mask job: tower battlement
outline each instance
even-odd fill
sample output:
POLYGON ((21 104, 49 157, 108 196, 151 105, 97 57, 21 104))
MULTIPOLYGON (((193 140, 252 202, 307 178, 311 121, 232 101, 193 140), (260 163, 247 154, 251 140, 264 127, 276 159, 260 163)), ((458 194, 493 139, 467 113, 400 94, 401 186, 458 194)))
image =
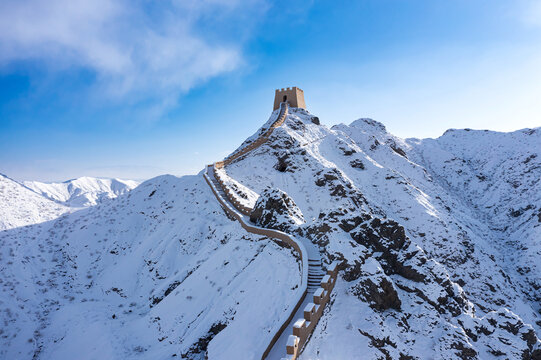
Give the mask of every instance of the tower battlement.
POLYGON ((273 111, 279 108, 281 102, 288 102, 291 107, 296 107, 306 109, 303 90, 297 87, 288 87, 286 88, 276 89, 275 93, 274 106, 273 111))

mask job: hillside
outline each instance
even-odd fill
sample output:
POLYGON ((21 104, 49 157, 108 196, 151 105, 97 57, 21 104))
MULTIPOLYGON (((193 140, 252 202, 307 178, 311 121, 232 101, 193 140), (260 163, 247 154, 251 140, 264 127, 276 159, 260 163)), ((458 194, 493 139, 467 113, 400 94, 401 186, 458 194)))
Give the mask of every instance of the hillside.
POLYGON ((4 175, 0 174, 0 231, 43 222, 53 219, 69 211, 69 208, 45 198, 4 175))
MULTIPOLYGON (((541 179, 541 132, 539 128, 506 133, 452 129, 437 139, 401 139, 387 132, 382 124, 367 118, 329 128, 304 109, 292 109, 284 123, 273 131, 267 142, 220 170, 230 188, 246 206, 259 208, 258 225, 285 231, 316 246, 326 264, 338 259, 341 272, 329 303, 300 359, 501 359, 536 359, 541 357, 540 273, 541 179), (282 200, 280 214, 271 200, 282 200)), ((79 358, 128 359, 207 359, 259 358, 280 321, 291 307, 300 279, 300 262, 285 244, 248 233, 221 208, 202 175, 180 177, 164 176, 148 180, 133 190, 110 201, 47 222, 0 232, 1 302, 3 307, 0 358, 68 359, 79 358)), ((267 123, 240 147, 247 147, 263 134, 277 116, 275 111, 267 123)))
POLYGON ((539 129, 523 130, 508 134, 480 131, 450 131, 437 140, 403 140, 388 133, 383 125, 370 119, 361 119, 349 125, 339 125, 329 129, 323 126, 306 111, 293 109, 285 124, 274 132, 269 142, 226 169, 228 175, 237 181, 240 196, 244 185, 259 194, 269 187, 284 190, 299 207, 306 222, 296 229, 296 234, 316 241, 327 260, 341 259, 343 275, 337 286, 335 302, 320 323, 301 358, 353 358, 360 353, 370 359, 382 356, 424 358, 489 358, 501 353, 511 358, 527 358, 539 343, 535 336, 541 327, 539 282, 541 278, 536 260, 541 254, 539 244, 541 224, 538 216, 541 206, 539 186, 541 171, 539 159, 541 136, 539 129), (530 335, 520 335, 504 324, 510 324, 530 335), (533 338, 530 342, 519 339, 529 337, 533 338))
POLYGON ((25 181, 24 185, 47 198, 67 206, 74 207, 83 207, 92 206, 106 199, 111 199, 126 193, 139 185, 139 182, 131 180, 111 179, 88 177, 82 177, 59 183, 47 183, 35 181, 25 181))
POLYGON ((291 289, 297 286, 299 268, 290 250, 264 238, 247 235, 237 223, 226 217, 200 175, 180 178, 164 176, 147 181, 128 194, 99 205, 78 211, 49 222, 0 232, 0 260, 2 275, 0 282, 3 326, 0 343, 0 359, 167 359, 184 354, 190 358, 203 358, 207 350, 212 358, 233 358, 240 350, 250 358, 269 342, 269 333, 290 301, 291 289))

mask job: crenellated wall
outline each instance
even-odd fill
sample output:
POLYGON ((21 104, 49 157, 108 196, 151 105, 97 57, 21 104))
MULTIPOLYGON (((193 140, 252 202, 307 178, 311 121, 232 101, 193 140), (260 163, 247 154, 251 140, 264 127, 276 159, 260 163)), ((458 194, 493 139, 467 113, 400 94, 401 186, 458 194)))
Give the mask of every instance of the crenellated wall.
MULTIPOLYGON (((250 224, 245 216, 249 216, 252 209, 239 201, 236 195, 227 185, 222 177, 227 175, 224 167, 244 155, 260 146, 267 141, 274 129, 282 125, 287 116, 289 107, 287 103, 280 103, 280 111, 276 120, 262 135, 253 142, 223 160, 207 166, 205 170, 204 177, 219 202, 229 215, 236 219, 247 232, 278 239, 290 245, 299 255, 302 265, 302 281, 297 300, 287 318, 281 319, 280 326, 276 328, 269 340, 269 344, 262 354, 262 359, 264 360, 274 345, 293 319, 294 315, 305 300, 308 289, 308 254, 302 242, 297 241, 294 237, 281 231, 261 228, 250 224), (221 176, 217 169, 224 172, 221 176)), ((296 321, 292 329, 293 334, 289 335, 285 351, 288 359, 296 359, 323 313, 324 308, 330 299, 330 294, 335 284, 338 270, 337 263, 333 263, 327 268, 327 273, 321 280, 321 287, 317 289, 313 295, 313 302, 308 303, 304 310, 304 317, 296 321)))
POLYGON ((243 215, 247 215, 249 216, 252 210, 253 209, 243 204, 238 200, 236 195, 230 188, 226 186, 224 180, 218 171, 216 171, 216 164, 215 167, 214 175, 221 187, 225 193, 229 201, 233 204, 236 209, 240 211, 243 215))
POLYGON ((282 125, 286 118, 288 114, 289 108, 288 104, 282 103, 280 106, 280 111, 277 118, 273 124, 259 137, 255 141, 251 143, 227 157, 222 161, 216 162, 215 165, 218 168, 222 168, 237 159, 249 152, 257 148, 267 141, 274 129, 282 125))
POLYGON ((303 310, 303 318, 298 319, 293 326, 293 334, 288 337, 286 349, 287 358, 282 358, 282 360, 293 360, 297 358, 322 315, 325 308, 330 299, 330 295, 336 282, 338 271, 338 262, 333 262, 327 269, 327 273, 321 282, 321 287, 316 290, 313 295, 313 302, 308 303, 303 310))

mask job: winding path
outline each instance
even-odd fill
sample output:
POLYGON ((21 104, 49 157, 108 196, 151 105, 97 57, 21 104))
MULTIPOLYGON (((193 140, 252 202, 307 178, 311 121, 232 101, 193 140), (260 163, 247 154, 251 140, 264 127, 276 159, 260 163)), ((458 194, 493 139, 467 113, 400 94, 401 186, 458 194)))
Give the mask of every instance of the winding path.
POLYGON ((262 354, 262 358, 271 360, 284 358, 295 359, 300 352, 320 317, 329 298, 336 279, 337 271, 337 264, 335 263, 328 267, 327 272, 323 271, 319 249, 308 240, 299 239, 280 231, 258 227, 250 222, 249 215, 252 209, 241 204, 234 194, 225 184, 215 169, 221 169, 235 160, 260 146, 267 141, 274 129, 282 125, 287 116, 289 108, 288 103, 281 103, 280 110, 276 120, 269 129, 254 141, 225 159, 212 165, 208 165, 205 169, 204 177, 219 202, 229 215, 236 219, 246 231, 252 233, 282 240, 294 248, 298 253, 302 264, 301 285, 297 291, 296 302, 290 306, 290 310, 279 319, 278 326, 269 334, 269 344, 262 354))

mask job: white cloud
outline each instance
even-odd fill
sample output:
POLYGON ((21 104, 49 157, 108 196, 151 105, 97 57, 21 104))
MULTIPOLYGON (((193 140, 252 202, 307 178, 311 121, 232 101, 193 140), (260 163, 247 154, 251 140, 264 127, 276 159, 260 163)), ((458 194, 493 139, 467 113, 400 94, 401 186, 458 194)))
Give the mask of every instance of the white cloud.
POLYGON ((163 1, 155 2, 116 0, 5 0, 0 3, 0 65, 8 65, 19 60, 36 59, 43 61, 49 68, 58 69, 75 66, 87 68, 96 72, 100 91, 122 99, 144 100, 150 95, 156 99, 167 97, 166 104, 171 104, 171 100, 199 83, 219 74, 238 68, 243 62, 240 41, 227 41, 220 44, 221 32, 227 33, 227 20, 233 21, 250 16, 254 19, 265 11, 259 0, 213 0, 163 1), (215 13, 220 17, 222 26, 218 25, 213 34, 214 44, 202 34, 208 31, 198 26, 198 22, 215 13))

